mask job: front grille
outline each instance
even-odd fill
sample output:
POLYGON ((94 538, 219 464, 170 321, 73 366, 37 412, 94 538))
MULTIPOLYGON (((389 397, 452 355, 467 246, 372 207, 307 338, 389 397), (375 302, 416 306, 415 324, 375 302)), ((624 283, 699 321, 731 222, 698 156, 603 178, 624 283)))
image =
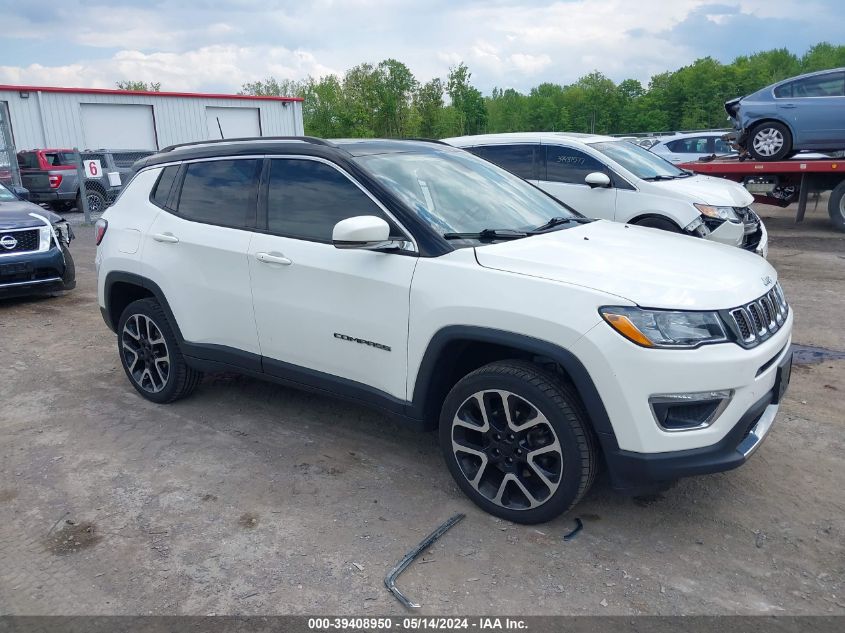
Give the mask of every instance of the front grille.
POLYGON ((40 243, 39 229, 31 229, 33 230, 18 231, 0 232, 0 254, 27 252, 30 251, 37 251, 40 243))
POLYGON ((758 299, 749 303, 729 311, 729 324, 738 338, 738 342, 746 347, 752 347, 768 339, 780 329, 786 320, 789 308, 779 283, 773 289, 758 299))

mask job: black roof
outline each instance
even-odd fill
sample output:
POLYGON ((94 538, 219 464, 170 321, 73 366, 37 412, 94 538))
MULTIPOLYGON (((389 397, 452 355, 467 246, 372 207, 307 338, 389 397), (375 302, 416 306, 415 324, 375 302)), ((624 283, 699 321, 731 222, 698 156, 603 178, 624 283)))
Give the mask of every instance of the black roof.
POLYGON ((340 153, 347 157, 373 154, 410 151, 421 152, 455 148, 438 140, 414 139, 345 139, 329 140, 304 136, 292 137, 261 137, 212 140, 169 146, 150 156, 137 161, 134 167, 138 170, 153 165, 177 161, 230 156, 265 154, 292 154, 328 157, 340 153))

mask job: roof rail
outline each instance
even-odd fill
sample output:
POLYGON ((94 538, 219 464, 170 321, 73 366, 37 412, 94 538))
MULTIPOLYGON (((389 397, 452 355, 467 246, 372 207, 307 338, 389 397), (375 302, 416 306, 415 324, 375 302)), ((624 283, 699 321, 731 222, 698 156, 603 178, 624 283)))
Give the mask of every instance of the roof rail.
POLYGON ((247 137, 220 139, 212 139, 201 141, 197 141, 171 145, 157 151, 160 153, 169 152, 179 148, 212 144, 252 141, 297 141, 310 143, 320 145, 335 146, 330 142, 320 138, 307 136, 271 136, 269 137, 247 137))

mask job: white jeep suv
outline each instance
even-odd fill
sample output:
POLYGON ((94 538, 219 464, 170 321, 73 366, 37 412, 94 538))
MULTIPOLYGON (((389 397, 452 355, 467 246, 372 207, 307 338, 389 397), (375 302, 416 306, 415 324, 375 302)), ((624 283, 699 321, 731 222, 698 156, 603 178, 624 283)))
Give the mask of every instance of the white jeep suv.
POLYGON ((764 224, 750 206, 754 197, 740 184, 724 179, 695 174, 677 167, 655 153, 628 141, 611 137, 574 133, 510 133, 457 137, 444 140, 497 164, 536 185, 587 216, 694 235, 709 240, 743 248, 767 257, 768 239, 764 224))
POLYGON ((616 488, 641 492, 685 476, 727 470, 743 464, 769 431, 790 376, 792 315, 770 264, 748 252, 690 237, 582 217, 532 185, 485 160, 438 142, 369 140, 329 141, 299 137, 196 144, 169 148, 138 163, 138 172, 97 225, 98 297, 104 320, 117 334, 119 356, 131 385, 146 399, 165 404, 192 393, 204 372, 230 370, 371 404, 422 429, 437 429, 448 468, 466 494, 484 510, 516 522, 543 522, 572 507, 585 493, 603 464, 616 488))

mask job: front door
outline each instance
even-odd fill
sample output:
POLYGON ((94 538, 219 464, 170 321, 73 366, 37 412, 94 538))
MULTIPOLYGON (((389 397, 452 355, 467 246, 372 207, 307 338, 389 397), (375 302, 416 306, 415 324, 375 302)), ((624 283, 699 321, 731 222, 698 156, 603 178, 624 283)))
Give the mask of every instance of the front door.
POLYGON ((393 227, 390 235, 406 239, 378 203, 344 172, 324 160, 300 157, 271 159, 264 194, 266 211, 258 221, 264 231, 256 233, 251 243, 249 260, 254 308, 265 372, 294 380, 303 370, 310 373, 311 382, 326 381, 327 388, 338 391, 359 387, 403 401, 406 397, 407 347, 410 287, 417 259, 413 253, 385 252, 335 248, 331 242, 332 229, 339 220, 362 215, 374 215, 384 218, 393 227))

